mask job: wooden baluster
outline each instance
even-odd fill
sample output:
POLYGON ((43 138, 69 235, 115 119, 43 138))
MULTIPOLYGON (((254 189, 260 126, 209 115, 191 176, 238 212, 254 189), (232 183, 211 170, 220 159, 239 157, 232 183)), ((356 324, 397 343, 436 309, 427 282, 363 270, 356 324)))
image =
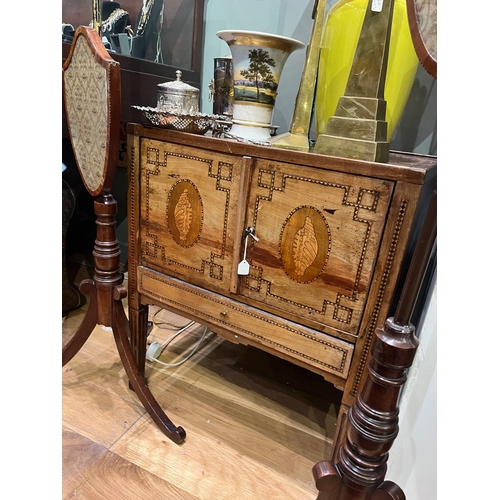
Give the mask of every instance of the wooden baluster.
POLYGON ((97 233, 93 253, 95 268, 94 280, 97 291, 97 299, 99 303, 97 323, 110 327, 112 323, 113 289, 115 286, 121 284, 123 280, 123 276, 120 272, 120 251, 115 228, 116 224, 117 204, 112 195, 107 193, 97 198, 94 202, 94 206, 96 217, 97 233))
POLYGON ((402 389, 406 381, 407 373, 412 364, 418 345, 414 327, 410 322, 411 315, 437 234, 436 199, 435 191, 414 253, 394 317, 388 318, 383 326, 376 329, 372 349, 372 359, 368 367, 369 376, 362 390, 349 411, 346 436, 333 460, 319 462, 313 468, 313 473, 319 493, 317 500, 402 500, 406 498, 401 488, 393 482, 384 481, 387 468, 388 453, 398 433, 399 409, 398 405, 402 389))

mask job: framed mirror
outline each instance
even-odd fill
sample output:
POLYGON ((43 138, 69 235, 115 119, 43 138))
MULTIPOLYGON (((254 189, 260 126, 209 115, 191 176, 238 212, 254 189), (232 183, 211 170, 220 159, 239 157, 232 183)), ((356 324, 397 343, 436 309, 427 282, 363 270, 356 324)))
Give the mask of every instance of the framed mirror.
MULTIPOLYGON (((92 25, 97 11, 101 18, 101 34, 105 43, 109 43, 109 52, 172 66, 183 71, 201 73, 201 53, 204 0, 128 0, 110 1, 78 0, 62 0, 63 41, 71 42, 69 36, 64 40, 64 25, 70 25, 76 30, 79 25, 92 25)), ((67 34, 71 32, 71 28, 66 28, 67 34)))

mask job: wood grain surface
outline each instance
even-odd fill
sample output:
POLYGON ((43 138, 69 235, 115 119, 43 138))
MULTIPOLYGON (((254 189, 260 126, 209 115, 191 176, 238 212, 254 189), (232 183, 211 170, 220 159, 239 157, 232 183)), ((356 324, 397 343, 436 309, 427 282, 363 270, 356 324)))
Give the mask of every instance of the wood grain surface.
MULTIPOLYGON (((319 376, 307 370, 252 347, 233 344, 209 332, 196 355, 178 367, 170 368, 147 362, 146 372, 151 390, 167 414, 187 430, 187 442, 179 446, 166 439, 129 389, 125 372, 114 347, 112 333, 101 327, 97 327, 79 353, 63 369, 62 455, 63 459, 62 499, 136 499, 208 500, 239 499, 314 500, 317 494, 310 469, 319 460, 330 456, 341 393, 319 376)), ((170 325, 181 326, 186 324, 186 319, 151 305, 148 317, 156 323, 147 341, 162 343, 174 333, 170 325)), ((163 362, 174 363, 184 358, 204 332, 202 325, 195 325, 165 348, 160 358, 163 362)), ((69 314, 63 321, 63 344, 70 337, 86 307, 69 314)))

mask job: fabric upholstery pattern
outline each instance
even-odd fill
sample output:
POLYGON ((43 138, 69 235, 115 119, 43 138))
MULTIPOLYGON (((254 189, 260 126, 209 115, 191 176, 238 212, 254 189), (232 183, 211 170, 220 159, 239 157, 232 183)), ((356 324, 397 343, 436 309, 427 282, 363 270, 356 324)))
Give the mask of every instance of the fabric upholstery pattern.
POLYGON ((79 36, 76 42, 71 62, 64 74, 65 95, 67 106, 67 118, 73 147, 80 172, 85 184, 90 191, 96 191, 102 183, 105 171, 108 137, 108 122, 109 108, 106 69, 95 60, 84 36, 79 36))

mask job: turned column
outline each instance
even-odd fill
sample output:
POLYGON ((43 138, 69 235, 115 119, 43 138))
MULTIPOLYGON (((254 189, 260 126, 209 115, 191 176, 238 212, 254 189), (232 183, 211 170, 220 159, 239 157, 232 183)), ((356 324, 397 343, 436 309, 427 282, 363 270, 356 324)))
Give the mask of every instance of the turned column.
POLYGON ((401 391, 406 381, 407 372, 413 361, 419 343, 413 326, 402 326, 395 324, 393 318, 389 318, 383 327, 377 328, 372 346, 372 359, 368 367, 369 373, 368 378, 360 394, 349 411, 346 437, 339 449, 335 464, 330 461, 321 462, 312 469, 318 489, 329 495, 317 497, 326 500, 340 500, 405 499, 404 493, 393 483, 384 483, 387 466, 388 453, 398 433, 399 410, 398 403, 401 391), (392 493, 385 491, 390 486, 392 493))
POLYGON ((437 230, 436 192, 434 192, 402 291, 394 317, 388 318, 383 326, 376 329, 371 351, 372 358, 368 366, 368 377, 354 404, 349 411, 345 438, 333 459, 317 463, 313 468, 313 473, 319 493, 317 500, 405 500, 404 491, 397 485, 389 481, 384 481, 390 449, 398 434, 399 408, 400 396, 419 343, 415 335, 415 328, 409 321, 436 238, 437 230))
POLYGON ((93 278, 97 293, 97 299, 99 306, 97 309, 97 323, 109 327, 112 325, 113 288, 123 282, 123 275, 119 272, 120 260, 120 251, 115 228, 116 224, 117 204, 111 194, 105 194, 98 197, 94 202, 94 208, 96 216, 97 234, 94 246, 93 254, 95 265, 95 273, 93 278))

